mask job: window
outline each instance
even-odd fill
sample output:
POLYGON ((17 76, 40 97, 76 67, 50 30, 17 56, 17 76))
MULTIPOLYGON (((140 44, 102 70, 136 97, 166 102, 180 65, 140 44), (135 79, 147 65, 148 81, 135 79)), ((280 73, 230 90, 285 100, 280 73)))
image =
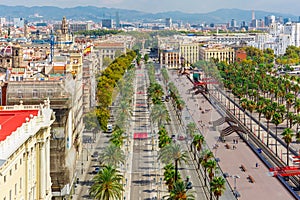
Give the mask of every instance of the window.
POLYGON ((10 190, 9 193, 9 200, 12 200, 12 190, 10 190))
POLYGON ((4 184, 6 181, 6 174, 4 177, 4 184))
POLYGON ((22 190, 22 178, 20 178, 20 184, 19 182, 20 186, 20 190, 22 190))
POLYGON ((12 171, 11 168, 9 172, 10 176, 12 175, 12 171))
POLYGON ((33 89, 32 94, 33 98, 37 98, 38 97, 38 93, 37 89, 33 89))
POLYGON ((17 182, 15 185, 15 195, 17 195, 17 182))
POLYGON ((20 160, 20 165, 22 165, 22 157, 20 160))
POLYGON ((17 170, 17 164, 15 164, 15 170, 17 170))
POLYGON ((23 97, 22 90, 18 90, 18 98, 22 98, 23 97))
POLYGON ((50 88, 47 92, 47 96, 50 97, 54 96, 53 95, 53 90, 51 89, 50 88))

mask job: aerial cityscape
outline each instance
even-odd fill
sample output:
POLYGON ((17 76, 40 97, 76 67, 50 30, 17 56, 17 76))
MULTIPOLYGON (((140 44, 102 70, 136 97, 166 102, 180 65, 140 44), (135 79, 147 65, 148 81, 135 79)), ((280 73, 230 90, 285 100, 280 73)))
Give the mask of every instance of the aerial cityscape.
POLYGON ((290 0, 285 2, 274 0, 243 2, 235 0, 228 2, 211 1, 207 3, 191 1, 147 1, 120 0, 97 2, 90 0, 84 2, 55 0, 50 2, 33 1, 27 2, 2 0, 0 8, 0 200, 20 199, 25 200, 68 200, 72 199, 125 200, 277 200, 300 199, 300 18, 298 1, 290 0))

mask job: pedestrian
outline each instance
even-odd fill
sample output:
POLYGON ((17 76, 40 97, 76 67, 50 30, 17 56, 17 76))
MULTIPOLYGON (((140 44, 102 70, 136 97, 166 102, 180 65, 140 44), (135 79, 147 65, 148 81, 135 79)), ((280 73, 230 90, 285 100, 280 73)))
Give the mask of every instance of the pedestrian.
POLYGON ((259 164, 257 162, 255 165, 257 169, 259 165, 259 164))
POLYGON ((233 139, 233 144, 235 144, 235 139, 233 139))
POLYGON ((236 139, 236 144, 238 144, 238 139, 236 139))

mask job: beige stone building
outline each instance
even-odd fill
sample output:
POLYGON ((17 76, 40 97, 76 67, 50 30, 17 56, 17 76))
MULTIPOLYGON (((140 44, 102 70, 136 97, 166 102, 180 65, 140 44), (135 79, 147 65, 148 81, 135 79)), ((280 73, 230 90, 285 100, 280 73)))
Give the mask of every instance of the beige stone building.
POLYGON ((167 50, 160 50, 159 56, 161 65, 166 67, 170 69, 177 69, 180 65, 180 55, 179 50, 171 49, 167 50))
POLYGON ((37 106, 23 105, 23 104, 11 106, 2 106, 0 112, 0 189, 0 200, 10 200, 14 199, 23 200, 31 200, 40 199, 49 200, 52 198, 51 189, 50 164, 50 127, 55 119, 53 111, 50 107, 50 101, 45 99, 45 103, 37 106))
POLYGON ((228 63, 233 63, 235 60, 235 51, 233 48, 224 46, 225 45, 207 45, 209 46, 204 46, 200 48, 200 60, 211 61, 212 59, 216 59, 218 61, 224 61, 228 63))
POLYGON ((180 52, 181 66, 187 67, 196 62, 199 60, 199 44, 194 42, 192 43, 184 43, 180 44, 180 52))
POLYGON ((96 42, 94 45, 94 51, 98 53, 98 57, 100 61, 100 68, 106 67, 108 66, 103 66, 103 65, 105 58, 107 58, 112 61, 117 57, 121 55, 126 53, 126 43, 124 42, 118 42, 110 40, 106 40, 104 41, 96 42))

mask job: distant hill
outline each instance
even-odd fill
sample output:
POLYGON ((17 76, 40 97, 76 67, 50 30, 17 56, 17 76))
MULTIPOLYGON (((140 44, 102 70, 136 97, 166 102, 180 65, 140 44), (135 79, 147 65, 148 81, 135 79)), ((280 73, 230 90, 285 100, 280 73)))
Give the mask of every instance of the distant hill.
MULTIPOLYGON (((131 21, 129 22, 138 21, 150 21, 168 18, 168 17, 172 18, 173 22, 186 22, 194 24, 207 23, 223 23, 230 22, 232 18, 239 22, 244 21, 248 22, 251 20, 252 12, 251 10, 230 9, 220 9, 212 12, 204 13, 185 13, 178 11, 155 13, 149 13, 133 10, 110 8, 104 7, 100 8, 92 6, 81 6, 70 8, 62 8, 50 6, 37 6, 33 7, 17 6, 10 6, 0 5, 0 17, 5 17, 11 20, 16 17, 21 17, 27 19, 28 21, 47 20, 54 20, 60 21, 64 15, 69 20, 80 20, 84 21, 91 20, 95 22, 98 22, 105 18, 110 18, 115 20, 117 12, 121 21, 131 21)), ((284 18, 290 18, 293 20, 297 20, 296 16, 288 14, 266 12, 264 11, 255 11, 256 19, 264 19, 264 17, 270 15, 281 16, 284 18)))

